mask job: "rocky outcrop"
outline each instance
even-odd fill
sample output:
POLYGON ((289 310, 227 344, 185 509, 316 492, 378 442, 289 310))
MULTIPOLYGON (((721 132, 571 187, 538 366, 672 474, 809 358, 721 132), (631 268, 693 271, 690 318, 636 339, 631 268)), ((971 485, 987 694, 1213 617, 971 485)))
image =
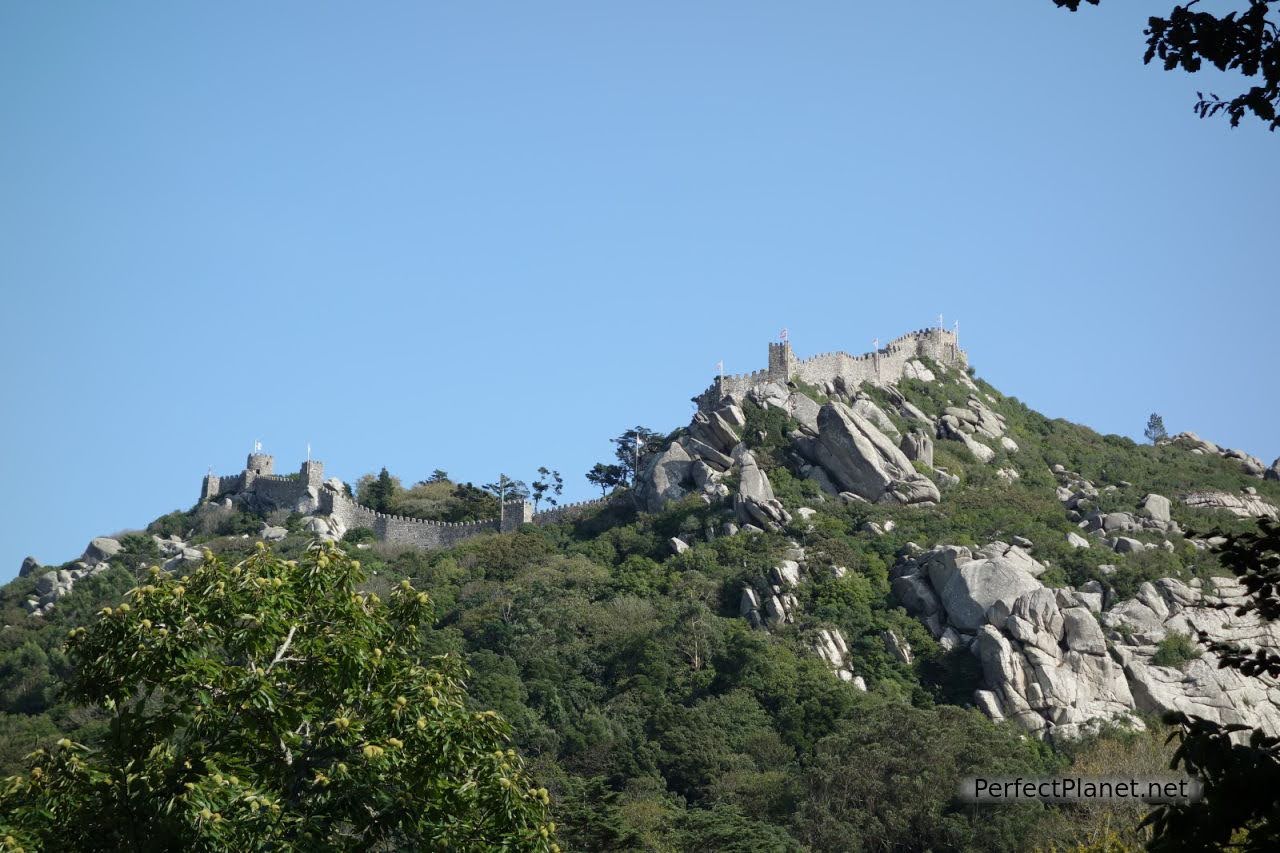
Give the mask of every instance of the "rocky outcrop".
POLYGON ((866 394, 858 393, 849 405, 849 409, 872 424, 886 436, 896 443, 901 440, 901 433, 885 412, 866 394))
POLYGON ((1211 588, 1203 591, 1199 580, 1186 583, 1168 578, 1141 585, 1136 598, 1115 605, 1101 617, 1111 639, 1115 658, 1124 666, 1138 710, 1160 713, 1177 710, 1224 724, 1242 724, 1274 734, 1280 731, 1280 693, 1275 680, 1267 676, 1256 678, 1244 676, 1232 668, 1219 668, 1217 656, 1201 646, 1196 657, 1180 666, 1159 666, 1153 661, 1160 642, 1173 632, 1194 638, 1203 630, 1214 640, 1274 651, 1280 649, 1280 626, 1258 618, 1256 614, 1236 615, 1235 608, 1245 601, 1245 589, 1233 578, 1215 578, 1211 588), (1225 609, 1217 609, 1218 604, 1230 605, 1225 609))
POLYGON ((1167 526, 1171 521, 1171 503, 1168 498, 1157 494, 1148 494, 1141 500, 1138 510, 1138 514, 1167 526))
POLYGON ((302 521, 302 531, 323 541, 340 541, 346 533, 346 528, 342 521, 332 516, 309 516, 302 521))
POLYGON ((1193 432, 1184 432, 1162 440, 1159 444, 1169 444, 1183 448, 1196 455, 1216 455, 1222 458, 1238 462, 1246 475, 1261 478, 1268 477, 1268 469, 1260 459, 1240 450, 1221 447, 1210 441, 1203 439, 1193 432))
POLYGON ((1280 629, 1253 616, 1234 616, 1244 590, 1232 579, 1215 579, 1216 591, 1202 594, 1197 580, 1188 585, 1171 578, 1142 585, 1136 598, 1110 605, 1101 586, 1094 581, 1079 588, 1047 589, 1034 576, 1034 559, 1025 552, 998 569, 991 564, 998 558, 1008 558, 1008 546, 995 542, 973 554, 966 548, 943 546, 901 559, 891 572, 893 593, 903 606, 921 619, 944 648, 967 647, 981 662, 985 686, 975 694, 975 704, 994 719, 1011 719, 1040 738, 1074 738, 1111 719, 1140 727, 1136 712, 1184 711, 1223 723, 1238 723, 1280 733, 1280 693, 1273 678, 1248 679, 1229 669, 1218 669, 1216 658, 1206 649, 1182 667, 1157 666, 1154 660, 1160 641, 1173 631, 1192 637, 1202 630, 1215 639, 1274 650, 1280 649, 1280 629), (1213 609, 1218 603, 1232 604, 1232 609, 1213 609))
POLYGON ((899 447, 910 461, 918 461, 932 469, 934 453, 933 442, 929 435, 921 431, 914 430, 904 435, 899 447))
POLYGON ((1280 509, 1259 497, 1251 487, 1239 495, 1226 492, 1209 490, 1192 492, 1183 497, 1183 503, 1195 509, 1220 510, 1239 517, 1265 517, 1273 519, 1280 519, 1280 509))
POLYGON ((760 468, 751 452, 743 445, 739 445, 734 452, 733 459, 739 468, 739 490, 734 502, 735 511, 741 523, 754 523, 765 529, 778 530, 780 526, 790 522, 791 517, 776 498, 768 478, 760 468))
POLYGON ((689 482, 694 459, 680 441, 673 441, 664 450, 649 457, 643 467, 637 482, 637 492, 643 506, 650 512, 659 512, 666 502, 679 500, 689 492, 685 484, 689 482))
POLYGON ((39 571, 42 567, 40 563, 32 556, 27 556, 22 563, 19 572, 19 577, 25 577, 39 571))
POLYGON ((92 540, 86 548, 81 558, 85 563, 91 566, 101 562, 108 561, 123 549, 123 545, 116 539, 105 537, 99 537, 92 540))
POLYGON ((961 429, 958 422, 954 416, 945 415, 938 421, 937 432, 938 437, 942 439, 948 439, 961 442, 975 459, 984 464, 994 460, 995 450, 978 441, 968 432, 961 429))
POLYGON ((960 441, 979 462, 988 463, 995 458, 996 452, 982 439, 994 442, 999 441, 1009 452, 1017 452, 1017 444, 1010 439, 1005 442, 1007 428, 1004 416, 992 410, 975 395, 971 394, 963 407, 948 405, 937 421, 935 429, 938 438, 960 441))
POLYGON ((872 502, 890 502, 904 504, 934 504, 941 498, 936 485, 915 470, 907 456, 881 431, 868 420, 840 402, 831 402, 822 407, 818 415, 818 436, 793 435, 793 440, 801 455, 823 470, 838 489, 872 502))
POLYGON ((823 628, 818 631, 813 642, 813 650, 841 680, 855 683, 858 688, 865 691, 866 687, 865 681, 854 673, 849 662, 849 648, 841 631, 836 628, 823 628))

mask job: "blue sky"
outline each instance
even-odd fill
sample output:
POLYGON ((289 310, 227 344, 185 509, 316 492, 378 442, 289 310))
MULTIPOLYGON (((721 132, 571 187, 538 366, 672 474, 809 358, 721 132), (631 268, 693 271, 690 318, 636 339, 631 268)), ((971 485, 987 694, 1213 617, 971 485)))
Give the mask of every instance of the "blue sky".
POLYGON ((943 315, 960 321, 962 341, 981 375, 1047 414, 1138 437, 1148 414, 1270 460, 1280 454, 1274 249, 1277 135, 1193 116, 1195 89, 1231 85, 1142 66, 1144 19, 1170 2, 1110 2, 1071 16, 1046 0, 990 3, 428 3, 2 4, 0 20, 0 579, 12 576, 26 553, 51 563, 76 557, 90 537, 136 526, 195 501, 204 471, 238 472, 255 438, 277 457, 277 469, 296 470, 308 442, 330 472, 349 480, 384 465, 410 482, 439 469, 483 483, 501 472, 527 479, 540 464, 564 471, 569 499, 593 496, 582 472, 610 454, 609 437, 638 422, 664 431, 685 423, 720 358, 730 373, 763 367, 766 341, 786 325, 799 355, 867 348, 943 315))

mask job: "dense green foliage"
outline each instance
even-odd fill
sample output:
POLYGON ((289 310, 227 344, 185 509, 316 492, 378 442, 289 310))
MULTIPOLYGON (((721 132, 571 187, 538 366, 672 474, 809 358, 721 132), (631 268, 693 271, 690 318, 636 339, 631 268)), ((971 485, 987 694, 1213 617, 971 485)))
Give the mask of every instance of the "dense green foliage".
MULTIPOLYGON (((1132 535, 1173 547, 1131 554, 1069 547, 1065 534, 1076 529, 1055 495, 1054 463, 1099 485, 1098 510, 1132 510, 1148 491, 1174 498, 1174 518, 1189 530, 1247 531, 1251 523, 1189 509, 1176 499, 1191 488, 1256 489, 1266 500, 1280 501, 1280 484, 1245 477, 1235 461, 1098 434, 1066 421, 1048 419, 979 382, 987 403, 1005 416, 1018 448, 982 465, 958 442, 937 440, 934 461, 959 478, 935 508, 890 507, 825 500, 815 482, 802 478, 787 433, 796 427, 781 410, 747 406, 744 435, 785 507, 812 506, 818 514, 780 534, 715 537, 731 509, 690 498, 653 515, 636 513, 623 489, 614 502, 571 522, 476 538, 436 553, 391 547, 353 531, 340 546, 368 572, 361 588, 388 598, 403 579, 432 597, 436 617, 419 630, 427 654, 451 654, 467 663, 470 707, 496 710, 507 722, 532 777, 549 790, 560 843, 571 850, 700 850, 1001 849, 1137 838, 1115 822, 1135 815, 1061 808, 964 805, 952 799, 958 777, 979 767, 1013 775, 1047 773, 1079 759, 1077 752, 1057 752, 988 721, 969 707, 981 675, 967 651, 946 652, 892 599, 887 572, 907 543, 980 545, 997 538, 1028 537, 1051 585, 1101 580, 1123 598, 1144 581, 1166 576, 1207 578, 1224 571, 1218 557, 1176 536, 1132 535), (792 539, 805 546, 814 563, 846 567, 843 577, 815 569, 797 591, 799 619, 772 632, 752 631, 737 610, 743 584, 762 586, 792 539), (809 648, 818 629, 838 627, 850 644, 851 666, 870 686, 867 694, 834 677, 809 648), (914 661, 905 665, 885 648, 886 629, 912 644, 914 661), (864 531, 865 522, 892 520, 896 526, 883 537, 864 531), (675 535, 693 546, 677 556, 666 543, 675 535), (1020 472, 1012 484, 994 475, 1003 466, 1020 472)), ((45 618, 28 618, 20 606, 34 585, 28 577, 0 590, 0 710, 10 722, 0 740, 0 771, 15 772, 32 746, 51 747, 62 735, 87 745, 102 744, 109 717, 100 707, 76 705, 59 687, 78 672, 61 648, 67 632, 116 602, 154 557, 150 537, 136 536, 110 572, 80 582, 45 618)), ((250 556, 261 519, 236 509, 206 506, 158 519, 151 532, 191 537, 232 562, 250 556)), ((393 476, 389 507, 398 514, 454 521, 496 516, 497 498, 473 486, 454 484, 441 475, 406 489, 393 476)), ((901 391, 933 418, 971 393, 954 374, 937 370, 940 382, 903 381, 901 391)), ((1094 769, 1130 753, 1118 733, 1090 743, 1094 769)), ((281 517, 290 534, 276 549, 286 559, 305 559, 308 539, 281 517)), ((899 430, 911 425, 885 406, 899 430)), ((371 476, 357 485, 358 496, 378 479, 371 476)))
POLYGON ((155 569, 116 606, 103 608, 95 622, 69 631, 68 653, 75 666, 68 688, 74 700, 105 713, 107 730, 93 746, 63 738, 52 748, 32 752, 28 773, 10 778, 0 796, 0 834, 20 845, 44 849, 100 850, 343 849, 550 850, 552 825, 545 818, 548 793, 530 784, 517 753, 508 748, 506 724, 494 711, 473 711, 462 688, 463 668, 456 655, 422 659, 419 626, 430 613, 429 597, 403 581, 386 601, 355 588, 363 576, 359 563, 332 546, 312 546, 296 561, 277 558, 259 543, 257 553, 234 566, 213 557, 181 580, 155 569))

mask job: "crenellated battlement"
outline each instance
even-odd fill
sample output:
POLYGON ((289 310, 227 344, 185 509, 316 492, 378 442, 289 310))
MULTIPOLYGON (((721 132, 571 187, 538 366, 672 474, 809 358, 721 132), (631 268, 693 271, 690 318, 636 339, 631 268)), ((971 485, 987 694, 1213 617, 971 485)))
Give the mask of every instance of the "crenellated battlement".
POLYGON ((909 331, 876 350, 856 355, 843 351, 823 353, 804 359, 796 359, 789 342, 770 343, 768 349, 768 367, 764 370, 720 377, 707 389, 692 400, 704 411, 714 407, 725 397, 743 398, 754 386, 768 382, 783 384, 797 380, 817 386, 840 379, 848 388, 863 383, 879 385, 895 383, 902 379, 908 362, 922 357, 931 359, 941 365, 964 369, 968 367, 967 356, 959 346, 957 332, 939 327, 909 331))
POLYGON ((203 478, 201 501, 236 498, 247 501, 257 508, 282 508, 309 514, 320 513, 333 517, 348 529, 363 527, 371 529, 380 541, 426 548, 447 547, 469 538, 490 533, 513 532, 525 523, 549 524, 575 517, 604 502, 599 500, 569 504, 536 513, 526 500, 508 501, 501 504, 499 517, 466 522, 435 521, 381 512, 361 504, 344 494, 323 486, 323 463, 313 460, 305 461, 298 473, 285 475, 271 474, 273 460, 264 454, 256 453, 250 456, 249 466, 239 474, 220 476, 211 473, 203 478))

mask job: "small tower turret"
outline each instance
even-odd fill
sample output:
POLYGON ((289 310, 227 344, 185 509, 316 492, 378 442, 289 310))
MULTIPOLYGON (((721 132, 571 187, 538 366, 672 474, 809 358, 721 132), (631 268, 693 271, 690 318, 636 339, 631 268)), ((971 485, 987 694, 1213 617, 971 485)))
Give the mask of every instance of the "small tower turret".
POLYGON ((794 354, 788 340, 776 343, 771 342, 768 346, 768 376, 770 381, 784 385, 790 381, 795 362, 794 354))
POLYGON ((246 471, 256 475, 273 475, 274 458, 271 455, 255 452, 248 455, 246 466, 246 471))

